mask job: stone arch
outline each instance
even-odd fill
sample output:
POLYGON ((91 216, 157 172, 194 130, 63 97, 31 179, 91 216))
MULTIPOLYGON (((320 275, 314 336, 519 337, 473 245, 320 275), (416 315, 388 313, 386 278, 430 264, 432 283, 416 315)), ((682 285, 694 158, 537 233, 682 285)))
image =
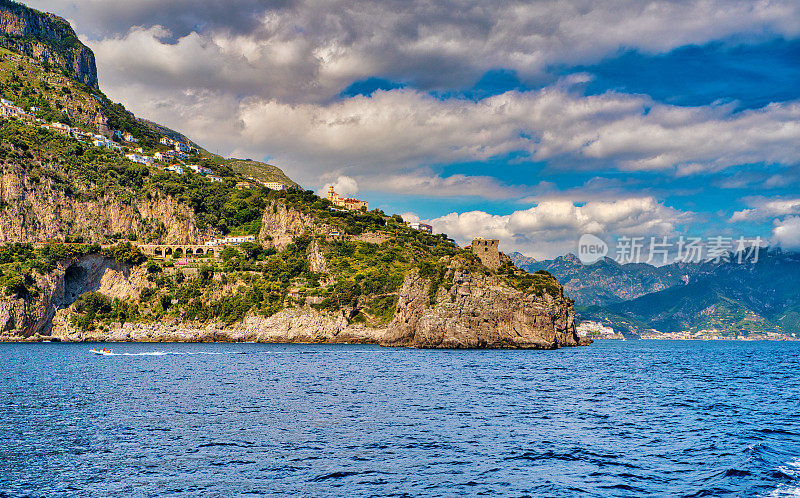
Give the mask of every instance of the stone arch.
POLYGON ((204 253, 204 251, 202 247, 197 247, 195 252, 198 256, 202 256, 204 253))
POLYGON ((175 257, 184 257, 184 251, 182 247, 179 246, 175 248, 174 253, 173 253, 175 257))
POLYGON ((194 254, 194 252, 192 248, 191 247, 187 247, 185 250, 185 254, 187 257, 195 255, 194 254))
POLYGON ((153 255, 161 257, 163 256, 163 252, 162 248, 158 247, 154 247, 156 248, 153 248, 153 255))
POLYGON ((173 251, 171 247, 167 247, 164 254, 166 255, 164 256, 168 256, 173 254, 173 251))

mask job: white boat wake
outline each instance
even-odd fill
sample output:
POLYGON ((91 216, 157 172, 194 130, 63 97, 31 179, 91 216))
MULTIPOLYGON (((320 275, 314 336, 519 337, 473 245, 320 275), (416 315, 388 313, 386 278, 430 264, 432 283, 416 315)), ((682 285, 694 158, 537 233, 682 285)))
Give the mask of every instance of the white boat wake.
POLYGON ((248 352, 242 351, 214 352, 206 351, 189 352, 175 351, 158 351, 138 352, 134 353, 128 352, 120 353, 116 353, 109 351, 90 350, 90 352, 96 354, 104 356, 161 356, 174 355, 178 356, 191 355, 219 355, 242 354, 248 354, 248 352))

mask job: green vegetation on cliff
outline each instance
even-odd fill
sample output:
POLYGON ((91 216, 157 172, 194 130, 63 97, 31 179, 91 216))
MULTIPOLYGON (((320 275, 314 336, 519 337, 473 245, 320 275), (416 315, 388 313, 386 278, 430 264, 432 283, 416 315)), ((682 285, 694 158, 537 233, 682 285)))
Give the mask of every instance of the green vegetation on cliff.
MULTIPOLYGON (((123 202, 129 203, 134 199, 148 199, 158 196, 170 196, 193 208, 199 228, 213 227, 223 234, 233 231, 237 233, 256 233, 269 191, 265 186, 250 190, 235 189, 236 177, 224 169, 220 174, 227 174, 222 182, 212 182, 189 171, 182 175, 131 162, 117 152, 83 143, 62 134, 14 120, 2 119, 0 123, 0 158, 3 172, 23 171, 33 183, 46 182, 52 187, 80 200, 96 199, 110 194, 123 202)), ((158 229, 154 226, 153 236, 158 236, 158 229)))
POLYGON ((0 0, 0 15, 16 18, 14 22, 7 22, 5 31, 0 33, 0 45, 15 52, 35 57, 42 66, 48 69, 56 69, 64 75, 96 88, 98 84, 94 56, 90 49, 81 42, 68 22, 60 17, 35 10, 20 3, 8 0, 0 0))
POLYGON ((36 283, 36 274, 42 275, 52 272, 59 262, 74 261, 83 256, 94 254, 100 254, 125 264, 139 264, 145 259, 138 247, 132 245, 128 242, 102 248, 99 244, 67 244, 55 242, 36 247, 32 244, 24 243, 16 243, 0 246, 0 288, 3 288, 6 296, 19 297, 25 298, 38 295, 39 289, 36 283))

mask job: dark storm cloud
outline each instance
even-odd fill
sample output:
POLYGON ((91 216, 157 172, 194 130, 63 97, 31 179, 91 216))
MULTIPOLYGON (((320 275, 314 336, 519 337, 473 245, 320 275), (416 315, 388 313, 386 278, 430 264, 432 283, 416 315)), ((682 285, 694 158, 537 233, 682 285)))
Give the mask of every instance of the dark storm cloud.
MULTIPOLYGON (((240 74, 283 72, 286 78, 269 75, 257 95, 292 100, 329 99, 353 81, 374 76, 407 83, 427 91, 469 88, 487 70, 502 68, 516 71, 525 82, 540 82, 550 65, 570 65, 595 61, 626 48, 646 53, 661 53, 679 46, 752 36, 796 37, 800 30, 800 6, 794 0, 777 0, 755 4, 750 0, 730 0, 711 2, 704 0, 665 1, 609 0, 602 2, 591 0, 521 2, 514 0, 367 1, 363 0, 336 0, 325 2, 297 0, 85 0, 69 3, 58 0, 31 0, 33 6, 58 13, 74 21, 78 31, 101 44, 106 40, 124 39, 133 30, 148 30, 159 43, 177 44, 189 36, 198 36, 209 53, 197 53, 197 64, 217 63, 214 51, 241 62, 239 70, 228 73, 234 82, 220 77, 217 87, 248 91, 236 82, 240 74), (286 81, 302 82, 293 89, 287 87, 286 81)), ((142 52, 131 47, 131 57, 142 52)), ((185 82, 182 74, 173 76, 185 82)))
POLYGON ((94 38, 102 38, 123 35, 133 26, 151 27, 159 24, 171 32, 173 40, 185 36, 192 32, 226 31, 235 34, 248 34, 256 31, 263 25, 262 17, 265 12, 290 8, 294 2, 290 0, 208 0, 204 1, 190 0, 135 0, 129 1, 107 0, 82 0, 78 2, 65 2, 61 0, 34 0, 27 3, 31 6, 69 18, 77 24, 77 30, 94 38))

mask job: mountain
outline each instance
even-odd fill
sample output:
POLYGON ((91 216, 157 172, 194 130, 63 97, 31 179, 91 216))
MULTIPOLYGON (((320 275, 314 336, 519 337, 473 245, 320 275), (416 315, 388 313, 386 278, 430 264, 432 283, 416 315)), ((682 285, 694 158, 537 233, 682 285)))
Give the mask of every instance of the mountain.
POLYGON ((227 163, 233 170, 244 177, 256 180, 260 182, 280 182, 290 186, 294 186, 298 185, 285 174, 282 170, 275 166, 250 159, 241 159, 229 158, 227 163))
POLYGON ((677 286, 658 292, 654 292, 629 301, 614 304, 604 307, 607 311, 638 320, 659 331, 670 332, 709 330, 719 331, 721 335, 747 335, 753 333, 795 333, 800 332, 796 318, 800 302, 800 256, 774 250, 764 252, 758 262, 745 264, 727 263, 716 265, 709 271, 687 285, 677 286))
POLYGON ((58 68, 75 80, 95 89, 99 88, 94 53, 80 42, 75 32, 66 20, 52 14, 40 12, 10 0, 0 0, 0 46, 35 59, 45 66, 58 68))
POLYGON ((547 270, 562 282, 566 293, 575 299, 580 319, 601 321, 632 337, 650 331, 665 333, 698 333, 711 330, 715 336, 737 336, 800 333, 800 265, 797 255, 776 250, 763 249, 757 263, 678 263, 657 267, 646 264, 620 264, 608 257, 591 265, 584 265, 573 254, 521 266, 528 271, 547 270))
POLYGON ((513 252, 508 254, 508 256, 514 265, 520 268, 524 268, 535 265, 538 261, 534 258, 526 256, 518 252, 513 252))
POLYGON ((575 255, 569 254, 554 259, 519 265, 529 273, 544 269, 557 277, 563 284, 568 295, 574 298, 579 306, 606 305, 637 298, 644 295, 681 285, 695 276, 705 271, 701 265, 686 264, 682 263, 658 267, 643 263, 622 265, 607 257, 591 265, 583 265, 575 255))
POLYGON ((0 90, 4 98, 0 131, 0 341, 43 340, 334 342, 366 342, 390 346, 555 348, 587 343, 576 335, 573 303, 556 279, 546 272, 530 275, 505 262, 499 269, 487 268, 475 254, 440 235, 427 234, 408 227, 399 215, 336 209, 331 202, 301 188, 277 167, 256 161, 224 158, 206 151, 177 131, 141 119, 102 93, 91 68, 73 64, 76 57, 94 61, 90 50, 74 40, 74 32, 62 19, 10 2, 3 2, 4 49, 0 49, 0 90), (258 182, 277 181, 290 188, 270 189, 258 182))

